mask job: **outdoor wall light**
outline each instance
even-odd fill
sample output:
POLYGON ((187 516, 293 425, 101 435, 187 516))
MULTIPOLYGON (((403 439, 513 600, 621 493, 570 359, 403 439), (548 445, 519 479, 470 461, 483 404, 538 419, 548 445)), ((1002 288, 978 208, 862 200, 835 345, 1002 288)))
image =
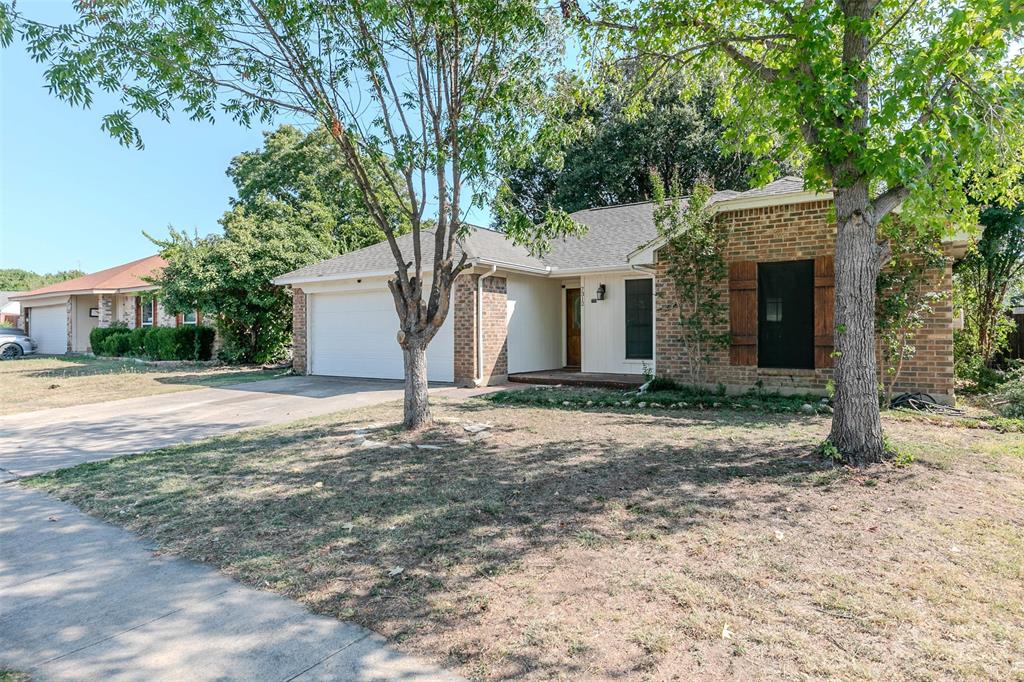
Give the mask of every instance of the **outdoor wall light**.
POLYGON ((596 300, 601 301, 605 299, 606 290, 606 286, 602 282, 599 286, 596 291, 596 300))

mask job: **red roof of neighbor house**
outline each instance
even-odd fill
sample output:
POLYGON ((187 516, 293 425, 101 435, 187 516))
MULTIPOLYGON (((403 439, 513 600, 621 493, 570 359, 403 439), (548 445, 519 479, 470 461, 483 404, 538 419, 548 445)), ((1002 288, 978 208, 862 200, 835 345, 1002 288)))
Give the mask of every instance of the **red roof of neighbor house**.
POLYGON ((144 281, 143 277, 148 277, 157 273, 167 265, 166 261, 157 254, 90 274, 25 292, 19 292, 10 298, 16 299, 65 293, 86 292, 96 290, 111 291, 109 290, 137 289, 152 286, 149 282, 144 281))

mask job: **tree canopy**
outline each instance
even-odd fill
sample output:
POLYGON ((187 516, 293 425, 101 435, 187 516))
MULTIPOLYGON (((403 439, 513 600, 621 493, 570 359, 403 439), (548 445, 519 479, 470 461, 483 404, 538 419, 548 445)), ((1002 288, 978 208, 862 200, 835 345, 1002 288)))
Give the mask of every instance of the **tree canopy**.
POLYGON ((42 274, 22 269, 0 269, 0 291, 25 291, 80 277, 87 274, 80 270, 68 270, 42 274))
MULTIPOLYGON (((321 127, 306 133, 291 125, 282 125, 275 130, 265 132, 263 146, 256 150, 243 152, 232 159, 227 174, 234 184, 237 197, 232 199, 232 207, 243 209, 249 217, 279 219, 286 213, 291 222, 324 239, 336 253, 342 253, 383 241, 386 235, 369 215, 362 198, 358 185, 344 161, 340 149, 321 127)), ((392 205, 388 209, 397 234, 409 231, 408 221, 403 221, 397 207, 392 205)), ((379 187, 383 182, 382 173, 387 173, 389 180, 395 181, 394 169, 386 166, 373 168, 372 182, 379 187)))
POLYGON ((720 116, 715 112, 716 94, 712 83, 705 83, 691 97, 684 96, 674 82, 645 93, 645 99, 638 107, 627 94, 638 85, 627 83, 603 90, 596 102, 591 98, 581 99, 569 112, 557 112, 558 124, 579 132, 574 137, 534 155, 523 165, 505 170, 499 220, 505 207, 517 208, 537 222, 545 219, 550 206, 570 212, 592 207, 651 200, 656 192, 652 184, 652 170, 667 183, 673 180, 687 192, 702 177, 719 189, 748 190, 754 170, 752 155, 726 148, 722 141, 726 132, 720 116))

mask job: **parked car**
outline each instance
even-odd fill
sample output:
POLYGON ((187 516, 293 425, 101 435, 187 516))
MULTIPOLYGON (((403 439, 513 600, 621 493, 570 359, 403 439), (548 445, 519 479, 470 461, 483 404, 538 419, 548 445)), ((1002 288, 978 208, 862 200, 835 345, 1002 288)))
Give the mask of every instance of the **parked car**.
POLYGON ((0 360, 8 360, 15 359, 22 356, 35 353, 37 346, 36 342, 27 335, 25 331, 15 328, 0 328, 0 360))

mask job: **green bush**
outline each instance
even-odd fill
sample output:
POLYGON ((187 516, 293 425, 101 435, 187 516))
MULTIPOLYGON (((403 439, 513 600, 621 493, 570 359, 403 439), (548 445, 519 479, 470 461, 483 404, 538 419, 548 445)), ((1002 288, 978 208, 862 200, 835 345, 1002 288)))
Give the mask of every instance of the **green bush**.
POLYGON ((118 324, 112 327, 92 330, 90 337, 93 352, 98 355, 113 356, 123 356, 130 355, 156 360, 203 361, 211 359, 215 332, 212 327, 197 325, 190 325, 178 327, 145 327, 129 330, 125 324, 118 324))
POLYGON ((1024 418, 1024 367, 1019 366, 1007 373, 1006 382, 999 388, 994 397, 997 408, 1001 415, 1008 418, 1024 418))
POLYGON ((209 360, 212 355, 212 349, 215 333, 212 327, 197 325, 190 325, 177 328, 182 356, 178 359, 186 360, 201 361, 209 360))
POLYGON ((655 376, 648 382, 648 392, 686 390, 685 387, 669 377, 663 376, 655 376))
POLYGON ((102 355, 117 357, 128 355, 130 334, 126 329, 121 329, 118 333, 110 334, 103 339, 100 345, 102 355))
POLYGON ((94 354, 103 355, 107 354, 105 350, 105 340, 112 335, 127 331, 127 325, 122 322, 116 322, 108 327, 97 327, 91 330, 90 335, 90 345, 94 354))
POLYGON ((148 327, 140 327, 130 331, 130 353, 135 356, 142 357, 146 355, 145 340, 152 328, 148 327))
POLYGON ((159 328, 153 328, 145 335, 144 344, 145 356, 152 360, 159 360, 166 359, 163 355, 164 348, 167 344, 164 340, 168 333, 173 333, 173 328, 157 327, 159 328))

